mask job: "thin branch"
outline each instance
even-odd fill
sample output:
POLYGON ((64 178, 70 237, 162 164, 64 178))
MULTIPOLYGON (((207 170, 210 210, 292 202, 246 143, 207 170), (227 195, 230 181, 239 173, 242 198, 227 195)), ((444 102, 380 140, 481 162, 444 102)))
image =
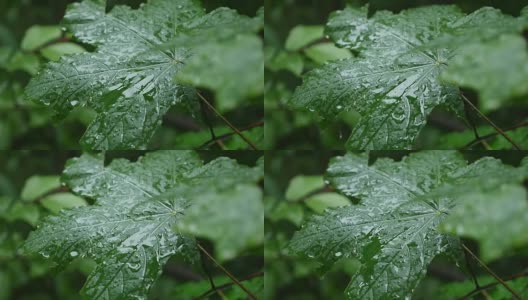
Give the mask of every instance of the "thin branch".
MULTIPOLYGON (((471 291, 465 295, 458 299, 460 300, 464 300, 468 299, 474 295, 494 287, 500 284, 499 282, 492 282, 492 283, 481 286, 471 291)), ((515 274, 504 279, 503 280, 504 282, 514 280, 522 277, 528 276, 528 271, 523 271, 523 272, 516 274, 515 274)))
MULTIPOLYGON (((479 143, 481 139, 482 140, 486 140, 488 139, 496 136, 500 134, 498 132, 494 132, 480 137, 480 140, 474 139, 476 140, 473 140, 461 148, 462 149, 466 149, 475 145, 479 143)), ((517 129, 523 127, 528 126, 528 122, 522 122, 518 124, 517 124, 502 130, 505 132, 517 129)))
POLYGON ((465 259, 466 265, 474 283, 476 289, 478 289, 480 286, 479 281, 478 283, 477 277, 475 273, 471 264, 471 262, 469 254, 466 250, 464 253, 465 255, 465 259))
POLYGON ((224 149, 223 145, 221 142, 217 141, 216 134, 215 134, 213 126, 209 118, 209 115, 207 111, 207 107, 205 107, 203 101, 201 101, 200 104, 200 108, 202 115, 203 118, 207 126, 208 126, 211 137, 211 139, 215 141, 220 147, 223 151, 224 149))
POLYGON ((216 289, 216 286, 213 279, 210 271, 208 267, 207 266, 205 257, 203 252, 200 252, 200 258, 202 267, 207 276, 208 279, 212 290, 216 289))
POLYGON ((479 110, 465 95, 461 94, 462 97, 464 101, 476 111, 478 115, 488 123, 501 135, 507 140, 518 150, 522 150, 520 146, 513 141, 509 136, 492 121, 479 110))
MULTIPOLYGON (((224 134, 216 137, 216 140, 212 139, 204 143, 196 149, 202 149, 207 148, 211 146, 219 141, 223 141, 237 133, 233 132, 229 132, 231 133, 224 134)), ((257 127, 262 127, 264 124, 263 120, 249 125, 245 127, 240 129, 241 132, 247 131, 257 127)))
POLYGON ((471 255, 480 265, 502 285, 511 293, 513 297, 519 300, 523 300, 522 299, 508 284, 495 273, 483 262, 465 245, 463 243, 462 246, 467 253, 471 255))
POLYGON ((251 298, 256 300, 258 298, 248 289, 235 277, 226 269, 212 257, 212 255, 207 252, 200 244, 197 244, 197 246, 214 264, 225 274, 237 285, 251 298))
POLYGON ((242 134, 242 132, 233 125, 221 114, 214 108, 214 106, 209 103, 201 93, 197 91, 197 94, 202 101, 213 111, 234 131, 249 145, 250 145, 253 150, 259 150, 253 143, 242 134))
POLYGON ((476 140, 480 140, 483 146, 488 150, 489 146, 485 141, 480 139, 480 135, 479 134, 475 123, 470 113, 470 111, 468 105, 466 101, 464 101, 463 104, 464 104, 464 108, 465 114, 470 125, 472 129, 476 140))
MULTIPOLYGON (((215 289, 211 289, 203 293, 202 295, 198 296, 195 300, 205 299, 208 296, 220 290, 224 290, 234 285, 234 283, 233 282, 229 282, 219 286, 218 285, 215 289)), ((254 278, 263 276, 265 272, 257 272, 241 279, 240 278, 240 282, 242 282, 250 280, 254 278)))

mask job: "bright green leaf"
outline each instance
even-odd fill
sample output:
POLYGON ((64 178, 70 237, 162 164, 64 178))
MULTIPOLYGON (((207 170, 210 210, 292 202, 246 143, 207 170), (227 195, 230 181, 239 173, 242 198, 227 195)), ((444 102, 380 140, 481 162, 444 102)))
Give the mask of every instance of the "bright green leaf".
POLYGON ((309 44, 323 37, 324 30, 324 26, 316 26, 318 25, 312 26, 298 25, 291 30, 285 43, 285 49, 292 51, 296 51, 309 44))
POLYGON ((304 51, 307 57, 308 57, 317 63, 322 64, 328 61, 350 58, 353 56, 350 51, 346 49, 339 48, 334 45, 330 43, 323 43, 321 44, 314 45, 305 49, 304 51))
POLYGON ((285 198, 290 201, 296 201, 314 191, 323 188, 325 184, 322 176, 308 176, 300 175, 291 179, 290 183, 285 193, 285 198))
POLYGON ((335 193, 324 193, 320 194, 317 194, 309 197, 304 201, 309 208, 318 213, 323 213, 326 209, 347 206, 351 204, 351 201, 347 198, 339 194, 335 193))
POLYGON ((60 187, 60 176, 49 176, 35 175, 27 179, 22 190, 21 195, 22 200, 27 201, 33 201, 38 197, 43 195, 55 189, 60 187))
POLYGON ((75 208, 76 207, 86 206, 87 202, 82 198, 74 195, 70 193, 57 193, 44 197, 41 201, 41 205, 53 213, 57 214, 63 209, 75 208))
POLYGON ((54 61, 58 61, 61 56, 66 55, 80 53, 85 52, 84 48, 76 44, 68 42, 63 43, 59 43, 50 45, 40 50, 42 55, 49 60, 54 61))
POLYGON ((34 25, 27 30, 21 43, 22 50, 28 51, 32 51, 38 48, 43 46, 48 43, 59 38, 62 34, 61 30, 59 26, 50 26, 34 25))

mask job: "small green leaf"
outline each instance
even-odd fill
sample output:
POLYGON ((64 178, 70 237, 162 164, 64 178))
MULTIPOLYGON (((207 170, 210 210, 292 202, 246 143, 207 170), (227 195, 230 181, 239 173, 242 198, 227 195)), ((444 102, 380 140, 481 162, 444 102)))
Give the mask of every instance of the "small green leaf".
POLYGON ((58 214, 62 209, 66 209, 84 206, 87 206, 87 202, 82 198, 74 195, 70 193, 57 193, 44 197, 41 201, 41 205, 53 213, 58 214))
POLYGON ((291 180, 289 185, 285 193, 285 198, 290 201, 295 201, 311 193, 312 192, 322 188, 326 185, 325 184, 322 176, 308 176, 300 175, 295 177, 291 180))
POLYGON ((333 43, 323 43, 308 47, 304 51, 307 57, 308 57, 317 63, 322 64, 328 61, 330 61, 349 58, 353 57, 349 50, 336 47, 333 43))
POLYGON ((317 194, 307 198, 305 202, 308 207, 317 213, 323 213, 326 209, 331 208, 342 207, 346 206, 351 205, 351 201, 347 198, 339 194, 335 193, 323 193, 321 194, 317 194))
POLYGON ((50 191, 60 187, 60 176, 49 176, 35 175, 27 179, 21 193, 22 200, 27 201, 32 201, 50 191))
POLYGON ((40 50, 41 54, 49 60, 54 61, 58 61, 61 56, 66 55, 80 53, 85 52, 85 48, 73 43, 66 42, 54 44, 47 46, 40 50))
POLYGON ((285 49, 292 51, 296 51, 309 44, 323 37, 324 31, 324 26, 312 26, 298 25, 291 30, 289 34, 285 43, 285 49))
POLYGON ((21 43, 21 48, 26 51, 32 51, 38 48, 43 46, 48 43, 61 37, 62 33, 59 26, 48 26, 34 25, 27 30, 25 34, 21 43))

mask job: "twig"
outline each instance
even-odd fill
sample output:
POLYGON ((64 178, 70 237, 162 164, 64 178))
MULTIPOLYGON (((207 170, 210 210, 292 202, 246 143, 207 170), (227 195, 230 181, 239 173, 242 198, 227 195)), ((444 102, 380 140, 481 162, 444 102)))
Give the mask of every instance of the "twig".
MULTIPOLYGON (((478 139, 473 140, 461 148, 462 149, 466 149, 475 145, 480 142, 481 139, 482 140, 486 140, 500 134, 498 132, 494 132, 480 137, 480 139, 479 141, 478 139)), ((502 130, 505 132, 517 129, 523 127, 528 126, 528 122, 522 122, 518 124, 517 124, 502 130)))
POLYGON ((479 140, 481 141, 482 145, 488 150, 489 146, 484 140, 480 140, 480 138, 476 125, 470 113, 467 102, 465 101, 463 102, 464 106, 464 110, 468 121, 473 131, 475 138, 475 140, 479 140))
POLYGON ((200 252, 200 258, 202 266, 202 267, 208 278, 212 290, 216 289, 216 286, 213 279, 209 269, 208 269, 204 255, 204 253, 202 252, 200 252))
POLYGON ((197 246, 218 268, 225 274, 237 285, 251 298, 256 300, 258 298, 248 289, 235 277, 226 269, 212 257, 212 255, 207 252, 200 244, 197 244, 197 246))
MULTIPOLYGON (((233 132, 229 132, 231 133, 224 134, 216 137, 216 140, 212 139, 204 143, 196 149, 203 149, 209 147, 218 141, 223 141, 228 138, 237 133, 233 132)), ((265 122, 261 121, 249 125, 245 127, 240 129, 241 132, 247 131, 254 128, 263 126, 265 122)))
POLYGON ((224 148, 224 146, 222 142, 217 140, 216 135, 214 131, 213 126, 209 118, 208 112, 207 111, 207 107, 205 107, 203 101, 201 101, 200 104, 200 108, 202 115, 203 118, 205 122, 208 127, 210 132, 211 138, 213 140, 219 145, 222 150, 226 150, 224 148))
POLYGON ((519 300, 523 300, 522 299, 508 284, 495 273, 483 262, 465 245, 463 243, 462 246, 464 249, 466 251, 491 275, 512 294, 513 297, 519 300))
MULTIPOLYGON (((476 288, 460 298, 459 299, 459 300, 463 300, 468 299, 474 295, 483 291, 487 290, 500 284, 499 282, 492 282, 492 283, 481 286, 478 288, 476 288)), ((510 281, 519 278, 523 277, 528 276, 528 271, 523 271, 523 272, 516 274, 515 274, 504 279, 502 280, 505 281, 510 281)))
MULTIPOLYGON (((205 298, 211 294, 212 294, 219 290, 223 290, 230 287, 235 284, 233 282, 229 282, 222 285, 218 286, 214 289, 211 289, 205 292, 201 295, 196 298, 195 300, 205 299, 205 298)), ((240 279, 240 282, 247 281, 257 277, 263 276, 264 274, 264 272, 259 272, 252 274, 244 278, 240 279)))
POLYGON ((513 141, 508 135, 493 122, 478 109, 465 95, 461 94, 463 100, 475 110, 479 116, 492 126, 495 130, 507 140, 518 150, 522 150, 520 146, 513 141))
POLYGON ((476 289, 480 288, 480 284, 479 284, 475 273, 471 264, 470 258, 467 251, 464 252, 465 256, 465 259, 466 265, 474 283, 476 289))
POLYGON ((234 131, 249 145, 254 149, 252 150, 259 150, 251 141, 244 136, 240 130, 239 130, 233 125, 221 114, 214 108, 214 106, 209 103, 201 93, 197 91, 197 94, 202 101, 213 111, 234 131))

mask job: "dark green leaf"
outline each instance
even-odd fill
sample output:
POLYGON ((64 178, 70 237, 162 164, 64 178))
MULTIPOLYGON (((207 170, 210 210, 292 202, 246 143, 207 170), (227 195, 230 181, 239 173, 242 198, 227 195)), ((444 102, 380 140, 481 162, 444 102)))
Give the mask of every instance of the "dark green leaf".
POLYGON ((98 263, 97 267, 90 275, 81 293, 90 299, 145 299, 148 291, 159 275, 165 262, 176 253, 192 263, 198 257, 193 238, 177 233, 173 229, 188 209, 201 197, 204 190, 214 190, 219 194, 232 192, 235 184, 256 182, 261 176, 258 169, 238 165, 235 161, 225 158, 219 158, 204 165, 195 153, 187 151, 159 151, 148 154, 134 163, 121 159, 116 159, 108 166, 104 166, 104 156, 87 154, 69 161, 62 176, 64 181, 77 195, 95 199, 96 205, 63 210, 56 216, 49 216, 39 228, 29 236, 23 248, 29 253, 39 253, 52 259, 62 267, 78 257, 90 257, 98 263))
POLYGON ((367 155, 348 154, 332 160, 327 172, 327 178, 332 186, 346 195, 360 199, 360 204, 330 210, 322 215, 316 215, 304 225, 302 229, 294 235, 289 247, 293 251, 318 260, 326 270, 343 257, 357 257, 363 265, 354 276, 346 292, 348 299, 390 299, 410 297, 434 257, 441 253, 456 254, 459 249, 457 238, 438 231, 437 227, 447 219, 450 229, 459 225, 462 231, 456 233, 484 240, 484 232, 487 232, 490 243, 482 243, 487 258, 495 257, 505 249, 526 242, 522 228, 526 228, 526 193, 520 184, 528 177, 526 165, 519 168, 503 165, 498 159, 484 158, 468 166, 456 151, 428 151, 409 154, 400 163, 387 158, 380 158, 370 166, 367 155), (496 231, 490 239, 492 229, 486 227, 485 223, 498 229, 513 230, 514 234, 505 238, 501 231, 496 231), (505 184, 512 184, 516 187, 500 188, 505 184), (498 242, 497 249, 489 250, 498 242), (505 226, 498 227, 496 221, 505 226))
POLYGON ((494 109, 506 99, 526 94, 525 84, 521 84, 518 78, 526 78, 526 51, 519 36, 515 42, 496 39, 503 33, 518 33, 528 24, 524 18, 516 18, 502 14, 499 10, 487 7, 465 16, 454 6, 428 6, 405 10, 397 14, 386 11, 378 11, 371 18, 367 18, 367 9, 348 8, 332 14, 326 28, 326 33, 333 39, 337 46, 349 49, 357 53, 359 57, 329 63, 307 74, 302 85, 297 89, 290 102, 294 108, 317 112, 321 117, 332 119, 343 110, 357 111, 363 116, 353 130, 346 147, 352 149, 400 149, 411 148, 420 131, 424 126, 428 116, 435 107, 442 106, 461 115, 461 102, 458 91, 451 83, 477 88, 483 95, 483 109, 494 109), (440 82, 439 76, 452 62, 454 66, 446 77, 449 83, 440 82), (489 40, 490 45, 470 46, 465 50, 459 48, 472 42, 477 43, 489 40), (504 52, 513 53, 513 57, 504 58, 504 52))
POLYGON ((184 68, 181 75, 185 82, 218 90, 221 106, 226 109, 240 103, 242 97, 254 96, 262 90, 262 72, 257 72, 258 68, 262 69, 262 48, 258 39, 247 32, 256 32, 261 26, 259 17, 254 19, 238 15, 234 10, 222 8, 206 14, 197 1, 189 0, 152 0, 135 11, 126 6, 115 6, 111 12, 106 12, 106 0, 87 0, 69 6, 63 22, 79 41, 97 47, 94 53, 82 53, 63 57, 59 62, 52 62, 31 81, 26 89, 26 97, 33 101, 49 106, 62 117, 68 114, 77 106, 88 106, 94 109, 98 114, 83 136, 81 143, 93 149, 119 149, 144 148, 161 122, 163 116, 170 107, 177 104, 192 112, 196 109, 197 101, 194 89, 174 82, 175 76, 184 68), (232 56, 240 57, 240 51, 245 51, 242 57, 247 60, 233 62, 232 56), (241 81, 229 76, 244 80, 238 87, 233 87, 232 82, 241 81), (211 66, 215 67, 204 74, 204 64, 211 66), (207 51, 213 51, 208 57, 204 56, 207 51))

